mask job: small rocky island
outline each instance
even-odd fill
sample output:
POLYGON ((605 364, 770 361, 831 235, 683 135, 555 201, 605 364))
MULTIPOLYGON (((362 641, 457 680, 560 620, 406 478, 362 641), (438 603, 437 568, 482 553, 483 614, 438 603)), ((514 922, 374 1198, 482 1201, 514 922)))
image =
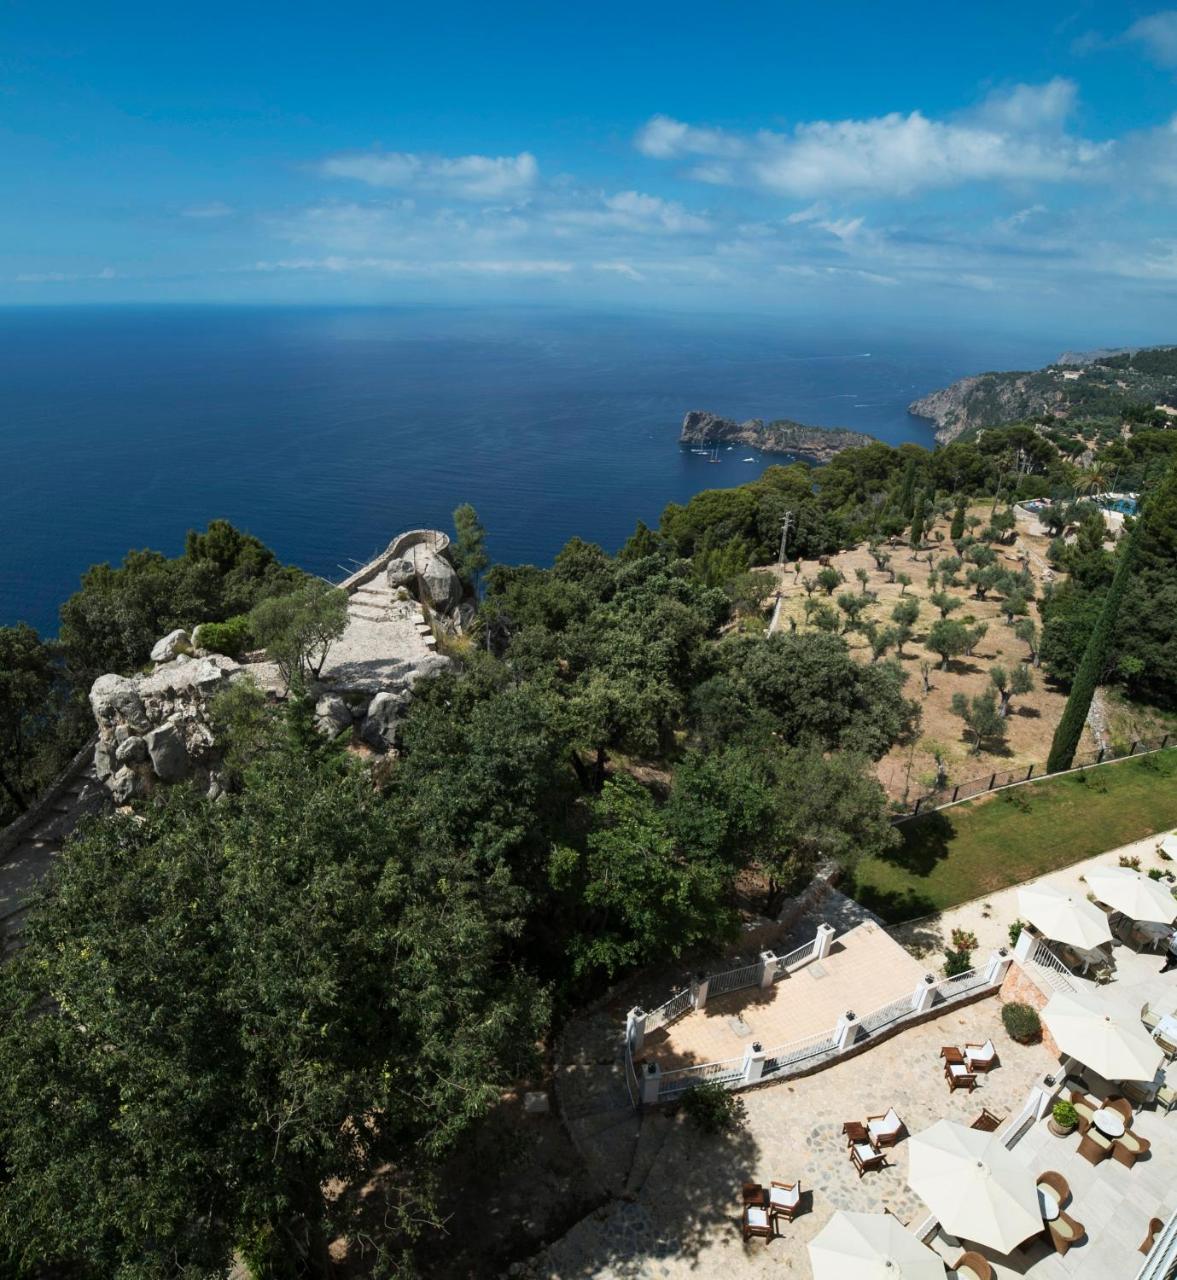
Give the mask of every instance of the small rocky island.
POLYGON ((688 411, 684 417, 679 439, 681 444, 697 446, 743 445, 753 447, 764 452, 786 454, 814 463, 826 463, 843 450, 875 443, 874 438, 864 433, 842 428, 815 427, 784 419, 765 422, 760 419, 751 419, 741 423, 718 416, 709 411, 688 411))

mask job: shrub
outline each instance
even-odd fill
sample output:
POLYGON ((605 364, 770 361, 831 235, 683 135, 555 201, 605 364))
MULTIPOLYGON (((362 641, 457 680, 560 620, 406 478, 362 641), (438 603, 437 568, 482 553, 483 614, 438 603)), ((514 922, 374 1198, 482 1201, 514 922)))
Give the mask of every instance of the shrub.
POLYGON ((208 622, 200 625, 197 638, 200 647, 217 653, 236 658, 253 646, 253 636, 247 615, 236 615, 223 622, 208 622))
POLYGON ((1119 859, 1119 866, 1133 869, 1139 871, 1141 867, 1141 859, 1137 856, 1121 855, 1119 859))
POLYGON ((1075 1107, 1069 1101, 1062 1100, 1055 1102, 1052 1108, 1052 1115, 1055 1122, 1060 1128, 1073 1128, 1078 1122, 1079 1116, 1075 1107))
POLYGON ((709 1134, 716 1134, 730 1130, 742 1123, 745 1115, 745 1105, 740 1098, 717 1082, 703 1082, 689 1089, 683 1096, 682 1107, 689 1120, 703 1132, 709 1134))
POLYGON ((975 933, 957 928, 952 930, 951 937, 952 945, 954 949, 971 953, 979 946, 975 933))
POLYGON ((956 950, 950 948, 945 951, 944 973, 946 977, 953 977, 965 973, 972 967, 970 951, 956 950))
POLYGON ((1037 1011, 1027 1004, 1014 1002, 1003 1005, 1001 1015, 1004 1028, 1013 1040, 1025 1044, 1036 1042, 1041 1037, 1041 1024, 1037 1011))
POLYGON ((1148 877, 1153 880, 1160 880, 1164 874, 1162 870, 1156 867, 1148 869, 1148 877))
POLYGON ((1016 945, 1025 926, 1024 921, 1017 919, 1009 925, 1008 932, 1009 942, 1011 947, 1016 945))

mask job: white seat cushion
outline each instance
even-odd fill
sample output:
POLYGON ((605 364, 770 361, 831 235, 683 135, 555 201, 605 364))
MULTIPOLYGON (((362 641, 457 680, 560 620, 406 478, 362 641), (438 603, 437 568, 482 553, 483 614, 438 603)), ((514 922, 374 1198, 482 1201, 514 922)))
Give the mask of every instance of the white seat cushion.
POLYGON ((902 1123, 892 1107, 881 1120, 872 1120, 868 1125, 869 1132, 875 1137, 892 1135, 898 1132, 902 1127, 902 1123))
POLYGON ((991 1040, 987 1040, 984 1045, 978 1049, 966 1050, 966 1057, 970 1060, 983 1061, 987 1061, 995 1056, 995 1048, 991 1040))
POLYGON ((950 1064, 950 1073, 955 1076, 962 1076, 970 1074, 965 1066, 961 1064, 950 1064))
POLYGON ((773 1187, 770 1192, 770 1199, 773 1204, 777 1204, 787 1207, 795 1207, 799 1202, 799 1190, 795 1187, 788 1189, 773 1187))
POLYGON ((855 1150, 861 1160, 866 1161, 877 1158, 877 1154, 869 1144, 859 1143, 855 1145, 855 1150))
POLYGON ((749 1225, 756 1226, 768 1226, 768 1215, 765 1209, 757 1207, 749 1207, 747 1210, 747 1218, 749 1225))

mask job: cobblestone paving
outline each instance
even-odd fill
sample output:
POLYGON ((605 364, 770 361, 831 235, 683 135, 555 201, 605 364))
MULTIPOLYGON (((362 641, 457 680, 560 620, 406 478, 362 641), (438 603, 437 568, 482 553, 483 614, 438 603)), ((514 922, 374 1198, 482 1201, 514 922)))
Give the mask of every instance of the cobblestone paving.
POLYGON ((640 1186, 631 1181, 629 1193, 583 1221, 532 1262, 531 1274, 555 1280, 654 1280, 736 1275, 811 1277, 806 1245, 838 1207, 877 1213, 889 1208, 903 1220, 923 1219, 925 1209, 907 1188, 907 1142, 888 1151, 888 1167, 859 1179, 847 1156, 842 1122, 882 1113, 893 1104, 912 1133, 945 1116, 970 1124, 984 1106, 1006 1116, 1019 1111, 1030 1087, 1057 1063, 1041 1046, 1018 1047, 1001 1030, 998 1000, 988 998, 899 1035, 811 1077, 768 1086, 742 1095, 748 1113, 745 1125, 732 1135, 707 1138, 679 1117, 667 1126, 664 1139, 640 1186), (803 1214, 769 1244, 742 1241, 739 1230, 741 1182, 799 1179, 803 1189, 803 1214), (998 1046, 1002 1066, 980 1079, 976 1092, 948 1094, 938 1054, 942 1044, 984 1041, 991 1036, 998 1046))

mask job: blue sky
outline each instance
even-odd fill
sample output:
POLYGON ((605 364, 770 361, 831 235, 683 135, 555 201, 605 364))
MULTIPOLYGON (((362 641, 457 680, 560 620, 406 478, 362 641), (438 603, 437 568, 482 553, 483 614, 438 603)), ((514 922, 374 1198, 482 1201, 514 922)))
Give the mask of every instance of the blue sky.
POLYGON ((0 12, 0 302, 38 304, 121 301, 542 303, 883 316, 1108 330, 1108 340, 1177 339, 1177 11, 1130 4, 661 4, 502 4, 104 6, 5 4, 0 12))

